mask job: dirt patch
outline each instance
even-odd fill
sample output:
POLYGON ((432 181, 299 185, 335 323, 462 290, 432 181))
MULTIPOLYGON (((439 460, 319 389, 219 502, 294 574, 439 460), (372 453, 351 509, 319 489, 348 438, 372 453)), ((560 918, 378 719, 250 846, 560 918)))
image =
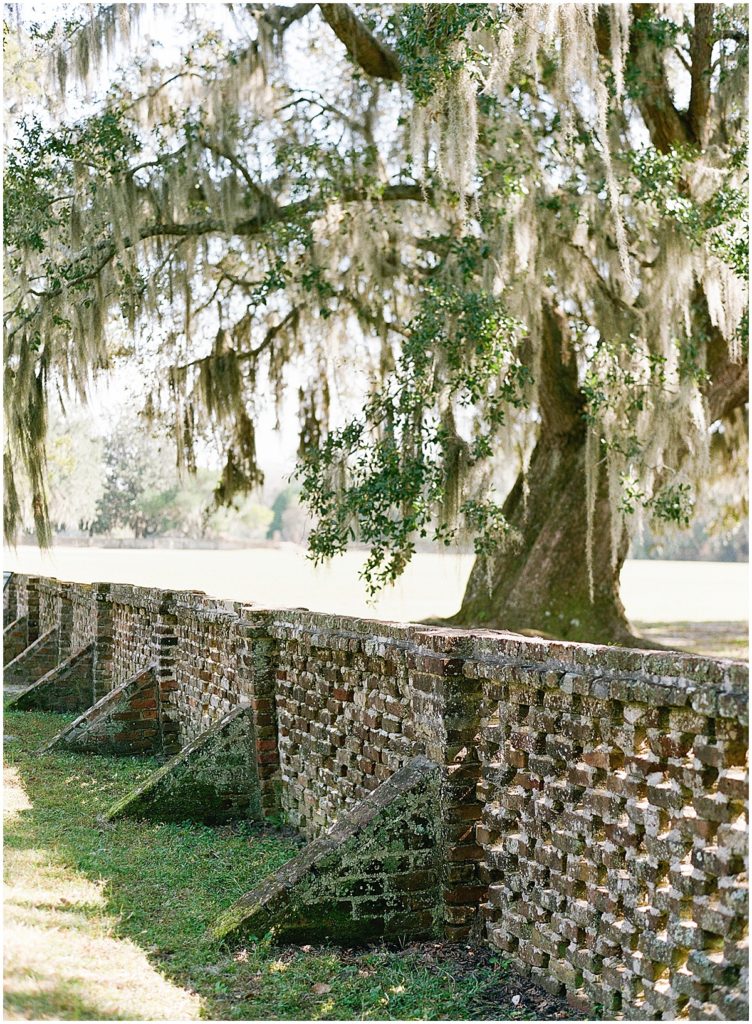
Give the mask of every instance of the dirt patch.
MULTIPOLYGON (((569 1005, 565 1000, 552 995, 529 979, 516 973, 493 948, 479 945, 464 945, 442 941, 408 943, 397 946, 385 944, 363 946, 351 949, 336 949, 339 964, 356 966, 361 974, 369 973, 376 978, 379 972, 377 957, 392 956, 398 951, 417 968, 439 976, 450 975, 459 982, 475 977, 479 981, 477 994, 471 999, 470 1012, 464 1020, 595 1020, 597 1014, 587 1015, 569 1005)), ((302 952, 320 955, 323 948, 311 946, 287 946, 279 949, 279 962, 284 963, 296 959, 302 952)))

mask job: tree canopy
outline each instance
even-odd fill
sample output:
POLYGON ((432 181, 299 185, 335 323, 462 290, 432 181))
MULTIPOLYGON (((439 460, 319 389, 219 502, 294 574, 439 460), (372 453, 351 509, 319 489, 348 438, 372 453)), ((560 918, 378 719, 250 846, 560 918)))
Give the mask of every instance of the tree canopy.
POLYGON ((212 434, 227 455, 215 498, 223 503, 262 480, 254 423, 263 394, 298 390, 300 415, 299 483, 316 523, 309 542, 316 557, 330 557, 356 538, 371 546, 365 576, 374 588, 397 577, 412 556, 416 537, 472 536, 480 559, 467 594, 465 621, 526 625, 576 637, 588 604, 609 608, 589 632, 625 634, 615 581, 637 515, 688 523, 697 489, 709 477, 713 436, 731 438, 737 466, 747 429, 738 421, 747 396, 746 82, 748 45, 745 5, 581 4, 247 4, 204 8, 184 5, 150 16, 138 5, 89 5, 46 27, 6 23, 45 55, 51 78, 49 110, 22 110, 6 160, 6 536, 18 523, 17 475, 29 478, 40 537, 46 532, 45 448, 47 395, 57 387, 85 392, 89 375, 120 358, 141 361, 149 375, 148 414, 172 420, 180 464, 191 469, 197 439, 212 434), (499 462, 519 468, 518 484, 506 498, 491 486, 499 462), (173 18, 169 46, 155 44, 173 18))

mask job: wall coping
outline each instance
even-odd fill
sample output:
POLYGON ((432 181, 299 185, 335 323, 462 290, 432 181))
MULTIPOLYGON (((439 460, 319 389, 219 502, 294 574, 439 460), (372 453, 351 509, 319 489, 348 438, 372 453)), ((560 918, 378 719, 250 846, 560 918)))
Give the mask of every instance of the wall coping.
MULTIPOLYGON (((69 583, 50 577, 35 577, 45 589, 57 585, 105 593, 107 601, 162 612, 255 628, 263 626, 278 640, 291 632, 304 632, 322 636, 371 642, 374 655, 385 645, 430 655, 451 656, 482 667, 545 669, 571 677, 565 685, 575 685, 574 676, 586 677, 591 683, 600 678, 608 682, 619 680, 656 688, 656 696, 670 704, 686 704, 690 698, 704 694, 703 709, 708 713, 718 713, 723 717, 737 717, 748 705, 749 666, 733 659, 718 659, 676 651, 657 651, 544 639, 498 630, 470 630, 408 622, 399 622, 311 611, 304 608, 286 608, 218 598, 199 591, 165 590, 129 584, 69 583)), ((628 688, 618 698, 604 689, 602 696, 630 700, 628 688)), ((645 694, 634 693, 633 700, 645 700, 645 694)), ((19 579, 29 579, 25 574, 16 574, 19 579)))

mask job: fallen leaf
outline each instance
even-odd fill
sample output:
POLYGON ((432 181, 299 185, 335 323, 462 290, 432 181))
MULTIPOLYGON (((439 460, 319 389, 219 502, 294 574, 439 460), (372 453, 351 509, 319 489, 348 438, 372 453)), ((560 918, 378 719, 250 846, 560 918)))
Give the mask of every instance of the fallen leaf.
POLYGON ((331 991, 331 986, 327 984, 323 983, 316 983, 311 987, 311 992, 317 995, 325 994, 331 991))

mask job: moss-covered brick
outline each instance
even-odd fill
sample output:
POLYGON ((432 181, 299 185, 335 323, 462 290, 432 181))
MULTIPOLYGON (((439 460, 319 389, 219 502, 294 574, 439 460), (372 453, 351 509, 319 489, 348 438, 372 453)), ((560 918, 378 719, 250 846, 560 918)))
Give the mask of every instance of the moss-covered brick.
POLYGON ((327 937, 348 941, 431 933, 465 941, 484 915, 487 937, 517 966, 557 993, 648 1019, 688 1013, 715 1020, 744 1015, 746 948, 747 669, 739 664, 667 652, 653 653, 531 638, 499 631, 445 629, 235 603, 192 592, 179 593, 117 584, 84 586, 18 575, 8 596, 7 619, 26 646, 46 630, 58 633, 58 659, 94 641, 93 696, 98 699, 119 682, 118 692, 86 713, 57 740, 73 749, 182 755, 128 801, 129 812, 212 819, 248 810, 251 791, 267 816, 279 812, 313 844, 288 869, 222 917, 222 934, 276 932, 290 940, 327 937), (424 770, 409 774, 417 755, 438 765, 440 785, 424 770), (155 671, 132 678, 149 664, 155 671))
POLYGON ((94 645, 90 643, 87 647, 67 659, 12 698, 7 705, 9 710, 33 710, 51 712, 82 712, 90 707, 93 695, 92 673, 94 645))
POLYGON ((229 940, 252 936, 260 938, 270 931, 281 942, 323 941, 349 943, 386 935, 392 939, 436 935, 441 924, 441 831, 442 769, 424 757, 414 758, 348 813, 343 815, 327 833, 312 841, 301 854, 228 909, 212 928, 214 937, 229 940))
POLYGON ((109 810, 108 817, 114 819, 123 817, 154 818, 161 820, 196 820, 212 824, 239 818, 261 818, 260 788, 256 766, 252 708, 242 704, 192 742, 109 810))

